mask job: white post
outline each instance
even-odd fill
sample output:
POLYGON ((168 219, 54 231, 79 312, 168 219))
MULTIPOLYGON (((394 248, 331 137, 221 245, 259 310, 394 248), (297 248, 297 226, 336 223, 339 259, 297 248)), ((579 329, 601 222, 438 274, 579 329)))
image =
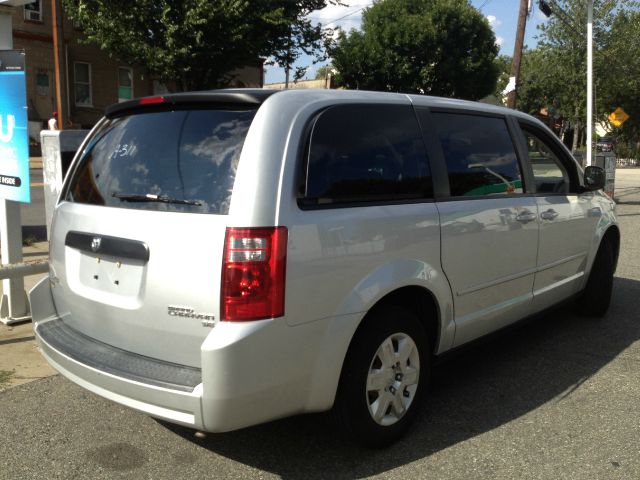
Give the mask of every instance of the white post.
POLYGON ((588 166, 592 165, 592 148, 593 118, 593 12, 594 0, 587 0, 588 17, 587 28, 587 140, 587 152, 586 165, 588 166))
MULTIPOLYGON (((20 204, 16 202, 0 199, 0 235, 2 264, 22 263, 22 238, 20 204)), ((9 324, 30 319, 28 304, 24 288, 24 279, 20 277, 12 279, 6 279, 2 281, 3 294, 0 303, 0 321, 9 324)), ((8 50, 13 48, 12 29, 12 18, 10 14, 0 12, 0 50, 8 50)))

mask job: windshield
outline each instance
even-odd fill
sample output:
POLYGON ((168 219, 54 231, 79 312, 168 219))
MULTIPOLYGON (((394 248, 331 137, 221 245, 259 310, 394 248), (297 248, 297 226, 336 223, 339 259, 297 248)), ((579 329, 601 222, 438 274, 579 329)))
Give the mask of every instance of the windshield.
POLYGON ((89 142, 88 152, 84 156, 70 183, 66 199, 73 202, 122 208, 200 213, 227 214, 240 153, 256 110, 179 110, 137 114, 108 120, 89 142))

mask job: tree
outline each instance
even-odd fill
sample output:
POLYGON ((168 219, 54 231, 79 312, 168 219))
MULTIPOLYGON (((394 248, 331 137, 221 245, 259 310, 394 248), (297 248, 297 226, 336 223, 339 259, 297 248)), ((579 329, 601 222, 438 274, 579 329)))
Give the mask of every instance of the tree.
POLYGON ((330 72, 333 67, 332 65, 323 65, 318 68, 316 72, 315 79, 317 80, 321 80, 325 79, 330 72))
POLYGON ((329 29, 323 29, 321 24, 313 25, 307 17, 313 10, 323 7, 326 2, 305 2, 304 6, 292 1, 285 2, 282 12, 281 29, 274 43, 274 49, 270 63, 282 66, 285 70, 285 88, 288 88, 291 70, 294 70, 294 82, 303 78, 307 70, 307 66, 293 66, 303 54, 317 56, 313 63, 326 60, 326 55, 317 55, 324 50, 324 45, 328 42, 333 30, 329 29))
MULTIPOLYGON (((574 133, 572 141, 573 150, 581 144, 580 133, 586 122, 586 73, 587 41, 586 37, 587 9, 585 0, 555 0, 553 8, 554 12, 547 24, 539 27, 541 31, 537 48, 524 54, 519 90, 519 109, 535 113, 542 107, 550 107, 563 117, 569 120, 574 133)), ((606 103, 610 103, 616 70, 627 69, 625 62, 640 58, 640 45, 629 40, 638 36, 638 29, 624 41, 616 24, 620 23, 619 19, 637 7, 637 2, 632 0, 619 0, 615 3, 608 0, 594 0, 594 62, 596 101, 596 121, 603 120, 610 111, 606 103), (617 42, 619 54, 611 46, 617 42), (626 49, 626 56, 620 51, 626 49)), ((624 85, 619 84, 618 90, 628 88, 632 84, 627 76, 622 75, 624 85)))
POLYGON ((87 42, 95 43, 104 50, 130 64, 143 66, 161 82, 178 90, 194 90, 227 86, 232 70, 258 63, 258 58, 272 56, 274 60, 290 66, 297 57, 297 48, 307 53, 314 53, 320 49, 323 39, 321 27, 312 25, 304 16, 337 0, 276 0, 216 2, 203 0, 63 0, 66 12, 83 31, 87 42))
POLYGON ((606 71, 598 72, 606 76, 600 91, 601 112, 603 117, 618 107, 622 107, 631 117, 620 127, 615 129, 616 135, 621 138, 619 142, 620 148, 632 141, 636 150, 640 139, 640 46, 636 40, 640 34, 640 11, 622 11, 615 18, 605 42, 606 56, 607 60, 606 71))
POLYGON ((479 99, 495 91, 498 67, 495 61, 498 51, 494 35, 486 19, 465 0, 380 0, 363 12, 362 32, 353 30, 348 34, 342 32, 330 52, 338 72, 341 83, 350 88, 417 93, 475 99, 479 99))
POLYGON ((500 55, 495 60, 497 67, 498 72, 498 76, 495 89, 493 95, 499 99, 505 95, 503 93, 508 84, 510 76, 511 70, 512 61, 512 57, 507 55, 500 55))

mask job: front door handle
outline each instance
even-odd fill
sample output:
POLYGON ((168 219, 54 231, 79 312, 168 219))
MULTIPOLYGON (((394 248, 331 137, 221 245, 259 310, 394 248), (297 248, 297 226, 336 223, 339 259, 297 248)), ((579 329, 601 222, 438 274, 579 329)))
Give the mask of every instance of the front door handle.
POLYGON ((543 220, 553 220, 557 218, 559 214, 555 210, 551 209, 541 213, 540 216, 543 220))
POLYGON ((523 212, 516 216, 516 220, 519 222, 523 223, 527 223, 536 220, 537 217, 536 214, 531 212, 527 210, 523 211, 523 212))

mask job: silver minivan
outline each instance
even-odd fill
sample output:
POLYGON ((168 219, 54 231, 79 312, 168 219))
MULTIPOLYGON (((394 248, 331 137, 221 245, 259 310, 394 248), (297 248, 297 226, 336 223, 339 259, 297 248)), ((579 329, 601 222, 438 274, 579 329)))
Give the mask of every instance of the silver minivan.
POLYGON ((403 435, 424 399, 433 357, 571 299, 585 314, 603 316, 608 309, 620 242, 614 203, 601 191, 605 173, 597 167, 580 168, 569 152, 541 122, 520 112, 476 103, 413 95, 323 90, 222 90, 142 98, 110 107, 79 149, 55 208, 50 245, 50 275, 30 292, 35 332, 44 357, 64 376, 94 393, 153 416, 203 431, 224 432, 295 414, 333 409, 345 430, 362 443, 379 447, 403 435))

